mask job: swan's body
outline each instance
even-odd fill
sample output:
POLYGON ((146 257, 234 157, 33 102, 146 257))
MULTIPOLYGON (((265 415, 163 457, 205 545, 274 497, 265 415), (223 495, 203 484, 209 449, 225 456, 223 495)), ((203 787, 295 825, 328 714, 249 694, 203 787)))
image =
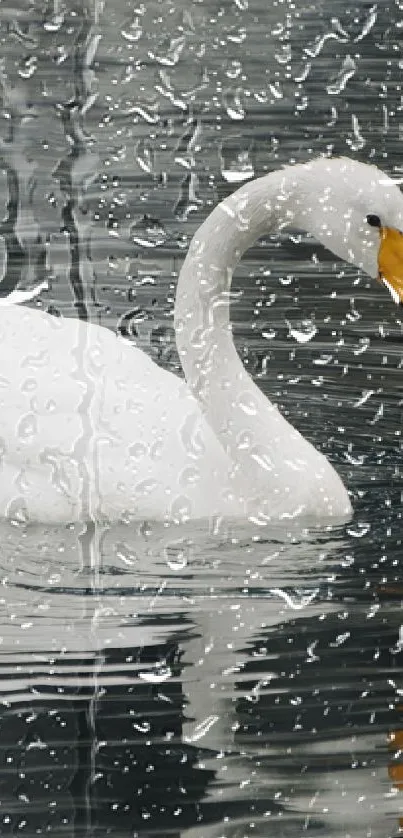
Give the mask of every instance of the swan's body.
POLYGON ((347 517, 351 509, 346 489, 328 461, 307 442, 264 397, 243 368, 234 348, 229 321, 229 293, 232 271, 243 251, 262 233, 287 224, 307 229, 337 254, 376 276, 379 234, 365 223, 367 213, 376 212, 390 227, 403 228, 403 198, 394 183, 375 168, 347 160, 319 160, 309 164, 289 168, 248 183, 218 206, 196 234, 180 275, 175 310, 176 339, 186 382, 156 366, 146 355, 106 329, 79 321, 55 318, 42 312, 12 305, 0 307, 1 366, 0 371, 0 516, 22 516, 33 521, 66 522, 88 519, 153 519, 178 521, 212 516, 249 517, 262 523, 275 519, 304 515, 321 519, 347 517))

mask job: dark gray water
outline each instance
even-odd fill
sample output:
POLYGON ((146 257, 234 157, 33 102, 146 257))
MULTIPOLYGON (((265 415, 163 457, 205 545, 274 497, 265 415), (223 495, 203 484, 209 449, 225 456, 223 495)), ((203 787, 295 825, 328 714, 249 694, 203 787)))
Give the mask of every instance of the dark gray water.
MULTIPOLYGON (((346 527, 312 532, 234 530, 231 534, 189 527, 170 532, 156 526, 53 529, 4 524, 1 531, 0 644, 0 834, 88 836, 183 836, 187 838, 249 838, 254 835, 387 838, 403 828, 403 741, 401 579, 401 315, 381 288, 300 233, 262 240, 247 254, 235 276, 232 316, 239 355, 264 390, 337 467, 351 491, 356 516, 346 527)), ((333 2, 264 4, 260 0, 215 2, 22 2, 0 5, 0 118, 2 295, 47 284, 31 304, 60 315, 88 318, 125 334, 163 366, 179 371, 172 328, 175 281, 192 234, 214 205, 247 177, 324 153, 343 154, 378 165, 395 177, 401 177, 401 43, 403 4, 333 2)))

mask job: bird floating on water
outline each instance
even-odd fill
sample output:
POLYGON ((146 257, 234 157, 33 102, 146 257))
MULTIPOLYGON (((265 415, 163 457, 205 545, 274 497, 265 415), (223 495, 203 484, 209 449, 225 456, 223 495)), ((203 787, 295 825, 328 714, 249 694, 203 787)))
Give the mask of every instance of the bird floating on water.
POLYGON ((155 365, 147 355, 104 327, 77 320, 54 317, 42 311, 11 304, 0 307, 1 370, 0 375, 0 516, 35 522, 59 523, 83 520, 151 520, 179 522, 215 516, 250 520, 260 524, 302 517, 318 522, 348 518, 352 512, 348 492, 331 464, 281 414, 262 393, 242 365, 235 348, 230 325, 230 293, 232 273, 243 252, 260 236, 290 226, 304 229, 337 255, 384 282, 396 302, 403 301, 403 196, 393 181, 375 167, 344 158, 321 160, 290 166, 246 183, 216 207, 194 236, 180 274, 175 301, 175 329, 177 346, 185 380, 155 365))

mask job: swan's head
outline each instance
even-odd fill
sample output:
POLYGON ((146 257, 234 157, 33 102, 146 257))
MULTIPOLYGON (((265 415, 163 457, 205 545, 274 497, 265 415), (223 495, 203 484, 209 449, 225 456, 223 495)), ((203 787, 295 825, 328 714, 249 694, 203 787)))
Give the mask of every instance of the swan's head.
POLYGON ((372 277, 380 279, 387 288, 396 303, 403 303, 403 196, 397 184, 375 166, 361 163, 347 158, 322 158, 301 166, 298 181, 298 197, 295 203, 295 219, 318 238, 337 255, 361 268, 372 277))
POLYGON ((370 226, 378 229, 379 233, 378 266, 378 278, 389 290, 393 300, 398 304, 403 305, 403 232, 393 227, 384 226, 379 216, 371 212, 367 217, 367 222, 370 226))

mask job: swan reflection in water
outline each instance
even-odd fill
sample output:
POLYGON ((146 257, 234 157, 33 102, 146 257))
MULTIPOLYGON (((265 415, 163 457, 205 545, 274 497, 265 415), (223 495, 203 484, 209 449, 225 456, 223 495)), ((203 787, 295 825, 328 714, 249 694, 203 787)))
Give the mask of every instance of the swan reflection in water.
POLYGON ((260 525, 302 517, 321 522, 347 519, 352 511, 347 490, 328 460, 294 429, 262 393, 240 363, 232 338, 229 314, 231 275, 243 252, 263 233, 292 225, 305 229, 340 257, 352 262, 386 285, 397 303, 403 298, 402 258, 403 198, 395 183, 375 167, 342 158, 321 159, 277 171, 248 183, 217 206, 195 235, 180 273, 175 304, 176 342, 186 382, 155 365, 149 357, 103 327, 76 320, 55 318, 43 312, 6 304, 0 308, 0 341, 8 349, 3 359, 0 398, 2 453, 2 478, 0 486, 0 516, 36 522, 114 521, 146 519, 177 523, 214 516, 247 520, 260 525))
POLYGON ((400 664, 394 657, 401 610, 377 611, 360 572, 362 601, 353 595, 342 563, 348 546, 341 530, 282 539, 280 529, 261 543, 250 539, 246 528, 234 541, 220 542, 195 531, 186 562, 172 543, 166 548, 155 532, 144 535, 142 551, 130 542, 131 525, 99 528, 97 586, 88 561, 82 562, 80 529, 13 525, 1 528, 2 556, 0 675, 4 691, 0 725, 2 733, 2 810, 15 830, 23 817, 32 831, 47 824, 57 831, 64 817, 64 835, 86 835, 89 824, 102 835, 112 828, 121 835, 180 834, 235 837, 241 827, 265 838, 272 827, 292 835, 362 835, 364 827, 377 836, 392 812, 396 814, 398 799, 388 797, 386 739, 400 664))

